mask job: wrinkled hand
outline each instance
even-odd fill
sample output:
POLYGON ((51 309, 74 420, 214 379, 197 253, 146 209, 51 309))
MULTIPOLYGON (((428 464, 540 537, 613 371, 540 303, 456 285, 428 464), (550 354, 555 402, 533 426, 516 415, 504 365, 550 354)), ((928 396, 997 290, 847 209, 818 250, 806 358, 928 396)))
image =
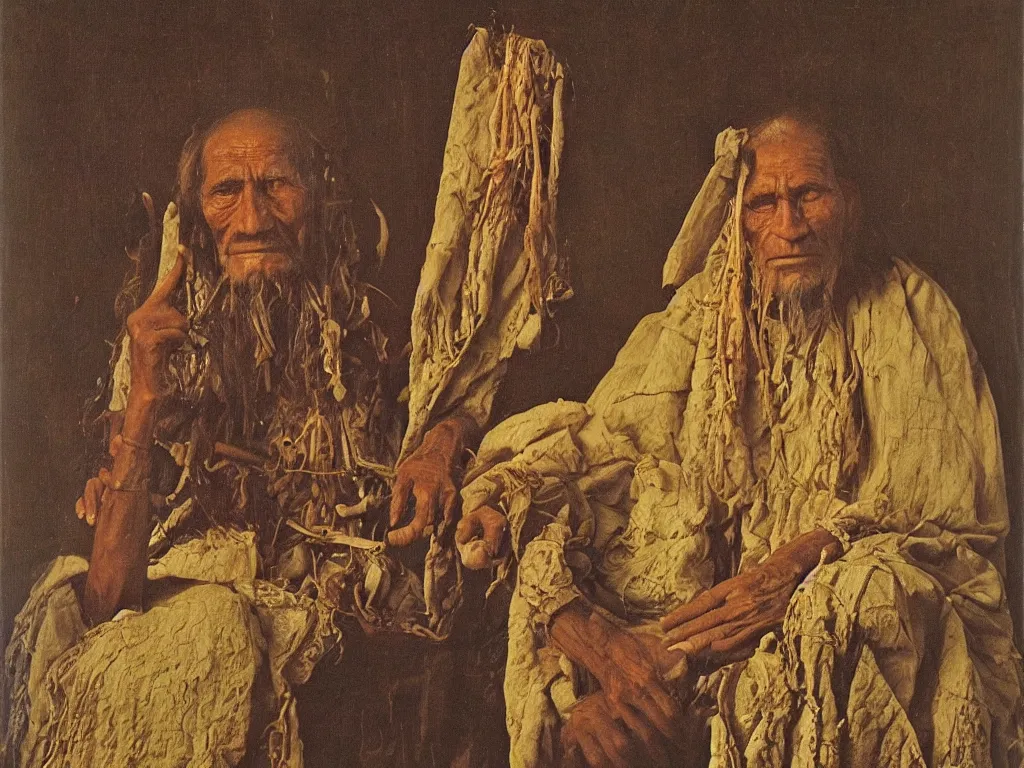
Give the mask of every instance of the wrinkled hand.
POLYGON ((561 730, 562 768, 582 766, 628 765, 629 735, 615 718, 602 692, 583 697, 573 708, 566 723, 561 730))
POLYGON ((99 512, 103 504, 107 500, 112 483, 110 470, 104 467, 99 470, 97 474, 86 482, 82 495, 76 502, 75 508, 77 517, 81 520, 85 520, 89 526, 94 526, 99 512))
POLYGON ((593 768, 621 768, 641 765, 670 766, 675 765, 676 751, 658 734, 648 734, 646 739, 640 738, 623 719, 617 715, 617 709, 610 703, 606 694, 602 691, 585 697, 574 706, 561 733, 561 742, 563 757, 563 766, 584 764, 593 768))
POLYGON ((390 505, 390 524, 393 529, 389 533, 387 539, 392 546, 403 547, 428 536, 430 527, 437 522, 439 512, 448 522, 453 519, 458 499, 458 489, 455 482, 468 425, 464 419, 454 417, 441 422, 427 432, 421 444, 398 467, 390 505), (402 521, 411 498, 416 500, 414 518, 406 525, 396 528, 402 521))
POLYGON ((456 529, 456 541, 463 565, 470 569, 477 570, 492 566, 498 558, 508 520, 503 513, 489 506, 482 506, 468 514, 464 514, 456 529))
POLYGON ((662 677, 661 666, 641 639, 626 631, 613 627, 613 631, 604 638, 609 661, 597 676, 610 711, 628 730, 632 736, 628 750, 635 755, 643 753, 656 764, 669 764, 669 756, 673 749, 682 750, 685 746, 681 741, 682 712, 678 701, 673 698, 662 677))
POLYGON ((184 275, 186 255, 184 247, 180 246, 174 265, 142 305, 127 317, 127 329, 130 340, 131 368, 131 382, 129 400, 156 400, 162 392, 162 378, 167 365, 167 356, 187 338, 188 321, 171 303, 172 294, 184 275))
POLYGON ((584 666, 596 677, 600 685, 604 704, 592 704, 596 709, 588 718, 606 711, 629 735, 630 739, 625 748, 629 753, 643 754, 648 761, 661 762, 674 750, 683 751, 681 703, 672 696, 663 678, 666 667, 670 667, 677 656, 669 653, 653 655, 645 640, 612 624, 597 612, 590 612, 585 604, 578 600, 572 602, 555 615, 549 630, 553 644, 575 662, 584 666))
POLYGON ((778 550, 760 565, 716 585, 663 618, 660 625, 666 633, 664 645, 680 650, 691 658, 700 657, 713 663, 725 664, 748 656, 765 633, 781 627, 791 598, 802 580, 819 561, 823 550, 832 555, 838 554, 838 541, 825 531, 819 529, 800 537, 778 550))
POLYGON ((664 678, 678 663, 683 654, 666 650, 652 634, 631 632, 612 627, 610 636, 602 630, 595 633, 608 652, 606 664, 598 667, 601 692, 583 698, 574 708, 562 733, 562 748, 571 763, 573 753, 580 753, 588 766, 673 766, 678 764, 686 749, 681 704, 669 691, 664 678))
MULTIPOLYGON (((184 247, 179 246, 175 263, 144 303, 129 315, 126 323, 129 340, 131 380, 127 405, 117 433, 110 442, 109 453, 116 462, 125 445, 122 433, 135 443, 145 445, 151 438, 153 415, 162 390, 162 378, 166 369, 168 354, 186 339, 188 327, 187 319, 171 304, 171 299, 185 272, 186 254, 184 247)), ((88 480, 75 506, 77 516, 92 526, 96 525, 98 515, 109 499, 115 483, 111 469, 101 468, 96 475, 88 480)), ((149 248, 156 240, 155 215, 151 198, 145 193, 143 197, 150 223, 149 248)))

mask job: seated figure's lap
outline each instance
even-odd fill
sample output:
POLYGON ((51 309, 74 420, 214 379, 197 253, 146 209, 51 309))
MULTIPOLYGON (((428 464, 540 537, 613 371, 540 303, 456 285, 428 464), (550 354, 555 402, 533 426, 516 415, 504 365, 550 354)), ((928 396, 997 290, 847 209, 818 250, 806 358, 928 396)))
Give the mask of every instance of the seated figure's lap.
POLYGON ((256 620, 246 600, 228 587, 211 584, 177 584, 154 584, 153 604, 143 613, 126 613, 91 630, 51 666, 45 683, 56 719, 48 741, 74 765, 236 765, 244 755, 254 692, 262 662, 263 643, 256 620))
MULTIPOLYGON (((769 636, 750 660, 728 671, 720 699, 734 747, 749 764, 821 765, 874 763, 902 765, 931 763, 944 748, 938 741, 954 737, 935 716, 935 706, 948 696, 967 703, 978 696, 968 634, 938 581, 903 555, 893 540, 882 540, 884 546, 856 546, 841 560, 819 567, 799 589, 791 602, 782 636, 769 636)), ((975 721, 976 730, 963 739, 969 749, 983 755, 988 749, 988 722, 975 721)))

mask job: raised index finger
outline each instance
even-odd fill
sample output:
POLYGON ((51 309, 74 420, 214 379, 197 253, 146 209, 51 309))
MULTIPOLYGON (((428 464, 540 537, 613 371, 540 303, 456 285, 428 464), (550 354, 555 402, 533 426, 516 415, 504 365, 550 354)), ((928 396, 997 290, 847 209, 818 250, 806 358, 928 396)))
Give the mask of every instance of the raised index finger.
POLYGON ((168 301, 172 293, 181 280, 185 266, 184 246, 179 245, 174 264, 162 280, 157 284, 147 300, 147 303, 164 303, 168 301))

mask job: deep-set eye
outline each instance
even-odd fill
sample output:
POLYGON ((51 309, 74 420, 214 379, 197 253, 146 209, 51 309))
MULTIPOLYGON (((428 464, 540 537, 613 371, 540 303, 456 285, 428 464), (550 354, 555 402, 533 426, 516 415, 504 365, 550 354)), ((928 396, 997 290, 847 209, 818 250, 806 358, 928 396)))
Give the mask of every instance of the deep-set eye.
POLYGON ((768 212, 774 209, 776 204, 776 199, 774 195, 757 195, 750 200, 747 204, 747 208, 755 213, 768 212))
POLYGON ((224 198, 237 195, 241 190, 242 186, 241 182, 234 180, 226 180, 216 184, 209 190, 208 195, 217 198, 224 198))
POLYGON ((803 191, 800 200, 804 203, 809 203, 814 202, 822 198, 824 194, 824 190, 814 188, 803 191))

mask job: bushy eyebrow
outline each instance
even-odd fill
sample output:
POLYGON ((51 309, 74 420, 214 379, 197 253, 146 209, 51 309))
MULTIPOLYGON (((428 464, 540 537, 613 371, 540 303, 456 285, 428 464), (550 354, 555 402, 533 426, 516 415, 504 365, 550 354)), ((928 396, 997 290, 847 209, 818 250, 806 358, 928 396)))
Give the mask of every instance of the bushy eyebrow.
MULTIPOLYGON (((206 194, 228 194, 240 192, 246 181, 242 176, 233 175, 220 179, 207 190, 206 194)), ((265 184, 273 182, 282 182, 302 186, 301 181, 286 172, 272 171, 255 179, 258 184, 265 184)))
POLYGON ((792 196, 796 197, 800 197, 809 192, 826 192, 831 191, 832 188, 827 184, 823 182, 807 182, 792 189, 791 192, 792 196))
POLYGON ((751 206, 755 206, 762 203, 773 202, 775 201, 777 196, 773 189, 760 192, 754 193, 750 196, 750 198, 743 204, 751 206))

